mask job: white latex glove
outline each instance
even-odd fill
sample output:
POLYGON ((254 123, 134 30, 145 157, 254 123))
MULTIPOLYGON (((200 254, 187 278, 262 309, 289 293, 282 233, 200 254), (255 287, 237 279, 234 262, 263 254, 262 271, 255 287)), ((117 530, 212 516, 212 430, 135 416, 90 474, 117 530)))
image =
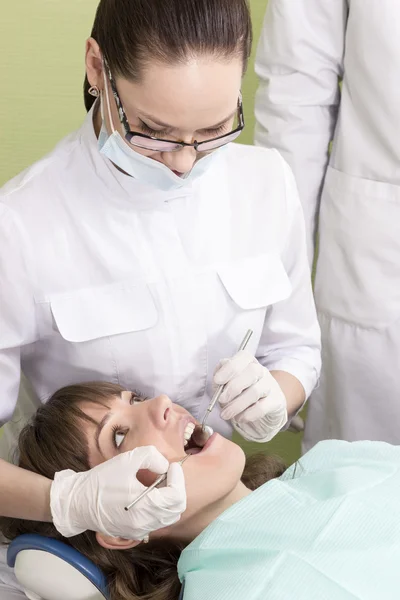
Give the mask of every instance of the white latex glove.
POLYGON ((88 530, 102 533, 106 535, 134 540, 142 540, 152 531, 171 525, 179 520, 186 507, 186 494, 184 476, 181 465, 177 463, 169 464, 166 458, 154 446, 138 447, 132 451, 124 453, 93 468, 86 472, 76 473, 70 469, 56 473, 51 489, 51 511, 55 527, 64 537, 71 537, 88 530), (139 469, 147 469, 159 475, 168 471, 166 486, 152 490, 136 505, 126 512, 124 508, 146 489, 135 477, 139 469))
POLYGON ((262 366, 252 354, 245 350, 237 353, 232 359, 225 359, 220 362, 214 374, 214 386, 224 385, 226 386, 219 400, 221 407, 221 417, 225 420, 231 420, 233 427, 246 439, 251 441, 264 442, 271 440, 282 428, 288 421, 286 398, 278 383, 266 368, 262 366))

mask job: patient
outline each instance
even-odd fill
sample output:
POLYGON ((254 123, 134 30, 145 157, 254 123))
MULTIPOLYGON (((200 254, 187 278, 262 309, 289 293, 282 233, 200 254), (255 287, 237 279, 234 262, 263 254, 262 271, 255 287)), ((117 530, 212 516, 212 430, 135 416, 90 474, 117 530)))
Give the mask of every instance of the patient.
MULTIPOLYGON (((195 421, 185 409, 175 404, 166 396, 146 399, 117 385, 106 383, 90 383, 66 387, 56 392, 48 402, 39 408, 31 423, 21 433, 18 446, 20 466, 53 479, 55 472, 68 468, 77 471, 84 471, 121 453, 139 446, 154 445, 171 462, 181 459, 187 451, 194 454, 183 465, 187 491, 187 509, 179 522, 168 528, 153 533, 148 544, 88 532, 65 540, 51 524, 5 518, 0 518, 0 529, 10 541, 22 533, 35 533, 63 540, 81 552, 102 568, 109 580, 111 600, 132 600, 136 598, 156 600, 173 600, 179 596, 181 586, 177 573, 177 563, 182 549, 227 508, 266 481, 283 473, 285 466, 279 459, 258 455, 249 460, 246 469, 244 453, 239 446, 216 434, 200 453, 192 441, 184 448, 186 424, 195 421), (99 432, 98 426, 106 415, 110 417, 99 432)), ((155 475, 143 470, 138 477, 146 486, 153 482, 155 475)))
MULTIPOLYGON (((108 577, 112 600, 175 600, 178 596, 182 580, 185 584, 185 600, 273 600, 281 598, 343 600, 398 599, 400 584, 400 448, 377 442, 322 442, 284 473, 282 462, 266 457, 258 457, 245 464, 244 452, 234 443, 215 434, 202 451, 184 444, 186 424, 195 420, 184 409, 174 404, 165 396, 146 400, 113 384, 95 383, 67 387, 56 393, 47 404, 40 408, 32 423, 22 433, 19 441, 20 465, 51 478, 56 471, 68 468, 82 471, 138 446, 154 444, 170 461, 179 460, 187 452, 194 454, 184 464, 188 500, 187 509, 178 523, 153 533, 148 544, 87 532, 66 541, 100 566, 108 577)), ((34 533, 61 538, 51 524, 1 519, 0 528, 9 540, 23 533, 34 533)), ((145 471, 141 473, 143 483, 149 484, 155 476, 145 471)))

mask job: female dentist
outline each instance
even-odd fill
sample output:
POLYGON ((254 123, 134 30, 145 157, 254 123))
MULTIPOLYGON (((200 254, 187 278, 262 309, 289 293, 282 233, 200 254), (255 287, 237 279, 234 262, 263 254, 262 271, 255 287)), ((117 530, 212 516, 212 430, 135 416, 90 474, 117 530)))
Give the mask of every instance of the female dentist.
MULTIPOLYGON (((227 384, 219 409, 215 408, 208 423, 226 437, 236 428, 245 438, 262 442, 271 439, 301 407, 316 384, 320 368, 320 336, 311 290, 302 212, 291 172, 277 152, 232 144, 244 127, 241 82, 251 50, 251 22, 246 0, 150 0, 101 0, 86 48, 86 103, 89 113, 81 128, 61 142, 49 155, 7 184, 0 193, 0 265, 0 421, 5 422, 13 417, 22 368, 40 403, 62 385, 92 380, 106 380, 141 390, 150 397, 163 391, 198 418, 203 416, 215 385, 227 384), (221 357, 232 357, 246 329, 255 331, 248 350, 224 361, 212 375, 221 357)), ((52 483, 0 460, 0 511, 1 515, 53 521, 64 537, 89 529, 111 534, 142 540, 148 532, 178 519, 185 506, 184 478, 179 465, 171 465, 168 486, 150 499, 143 509, 120 509, 143 488, 134 475, 141 467, 161 472, 169 466, 155 450, 139 449, 85 473, 61 472, 52 483)))

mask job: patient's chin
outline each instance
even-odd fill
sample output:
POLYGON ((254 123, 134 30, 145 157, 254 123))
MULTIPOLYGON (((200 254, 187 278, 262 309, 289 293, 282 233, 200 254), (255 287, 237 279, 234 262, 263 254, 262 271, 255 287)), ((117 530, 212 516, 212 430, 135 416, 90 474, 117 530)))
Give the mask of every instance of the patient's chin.
POLYGON ((223 458, 223 467, 227 480, 231 480, 231 484, 235 484, 241 479, 245 466, 246 460, 246 456, 244 450, 240 446, 230 441, 223 458))
POLYGON ((224 439, 224 444, 222 448, 221 455, 225 463, 234 469, 241 473, 244 467, 246 459, 245 453, 241 446, 230 440, 224 439))

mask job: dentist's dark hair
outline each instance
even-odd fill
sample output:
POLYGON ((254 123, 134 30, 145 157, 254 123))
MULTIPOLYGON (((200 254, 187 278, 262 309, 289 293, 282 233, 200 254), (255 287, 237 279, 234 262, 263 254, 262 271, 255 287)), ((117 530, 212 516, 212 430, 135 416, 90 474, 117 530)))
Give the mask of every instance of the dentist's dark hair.
MULTIPOLYGON (((101 0, 98 6, 91 35, 98 43, 114 76, 118 76, 134 81, 138 81, 146 64, 154 60, 168 64, 184 63, 191 57, 207 54, 226 59, 238 56, 243 60, 243 72, 246 69, 252 46, 252 30, 250 12, 247 0, 101 0)), ((86 109, 89 111, 95 100, 88 92, 90 85, 86 76, 84 84, 84 98, 86 109)))

